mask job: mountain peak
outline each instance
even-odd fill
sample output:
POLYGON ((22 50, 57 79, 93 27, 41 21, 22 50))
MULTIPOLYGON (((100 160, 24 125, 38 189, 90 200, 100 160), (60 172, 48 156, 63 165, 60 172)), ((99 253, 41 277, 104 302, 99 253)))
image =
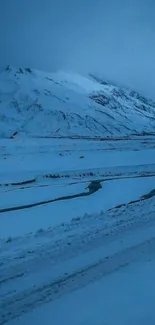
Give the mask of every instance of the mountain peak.
POLYGON ((52 136, 57 137, 62 136, 69 137, 73 136, 86 137, 121 137, 128 136, 132 134, 152 133, 155 129, 155 103, 139 95, 137 92, 115 86, 104 81, 93 75, 89 75, 88 77, 73 73, 68 73, 60 71, 56 73, 49 73, 33 70, 30 68, 15 68, 11 66, 7 66, 4 72, 0 76, 0 136, 9 137, 13 134, 37 137, 45 137, 52 136))
POLYGON ((18 67, 20 68, 13 67, 15 66, 7 65, 5 69, 4 70, 5 72, 12 73, 22 74, 27 73, 32 74, 33 72, 33 70, 32 69, 28 67, 24 68, 18 67))

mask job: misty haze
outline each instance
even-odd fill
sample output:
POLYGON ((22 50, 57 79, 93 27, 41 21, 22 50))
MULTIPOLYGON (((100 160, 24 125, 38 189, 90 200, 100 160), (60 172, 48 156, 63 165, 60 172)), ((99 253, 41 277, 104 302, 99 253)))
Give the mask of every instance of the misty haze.
POLYGON ((1 26, 0 31, 0 65, 3 67, 9 64, 18 67, 29 67, 47 71, 66 70, 71 70, 82 73, 95 72, 99 73, 104 78, 125 85, 140 91, 145 95, 154 98, 155 65, 154 61, 155 53, 155 4, 154 0, 93 0, 85 1, 81 0, 77 1, 73 0, 28 0, 24 1, 18 0, 0 0, 0 22, 1 26))

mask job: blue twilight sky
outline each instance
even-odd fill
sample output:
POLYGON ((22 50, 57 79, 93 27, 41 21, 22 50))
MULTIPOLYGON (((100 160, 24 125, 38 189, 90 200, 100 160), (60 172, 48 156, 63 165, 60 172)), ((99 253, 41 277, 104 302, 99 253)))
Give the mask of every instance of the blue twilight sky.
POLYGON ((139 90, 150 97, 155 98, 154 86, 155 84, 155 0, 0 0, 0 69, 9 64, 16 66, 27 66, 48 71, 54 71, 58 69, 71 70, 84 73, 90 72, 96 72, 106 78, 139 90))

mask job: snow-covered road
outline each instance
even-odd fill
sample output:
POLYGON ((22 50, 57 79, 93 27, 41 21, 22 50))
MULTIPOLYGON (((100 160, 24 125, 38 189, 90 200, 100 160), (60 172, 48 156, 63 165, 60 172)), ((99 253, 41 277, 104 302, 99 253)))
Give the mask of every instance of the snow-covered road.
MULTIPOLYGON (((35 237, 29 236, 23 239, 17 239, 11 245, 11 250, 8 245, 4 245, 1 257, 1 270, 0 285, 1 283, 0 297, 2 301, 0 312, 0 323, 3 324, 27 313, 45 304, 63 296, 75 290, 82 288, 99 279, 134 262, 140 261, 147 257, 147 255, 154 254, 155 244, 155 222, 154 217, 155 207, 154 198, 128 206, 118 213, 117 209, 110 212, 105 215, 88 216, 80 221, 75 221, 69 224, 48 231, 38 232, 35 237), (109 217, 113 219, 110 224, 108 221, 109 217), (146 212, 150 206, 150 213, 146 212), (130 217, 126 218, 127 214, 130 217)), ((19 323, 23 324, 22 317, 19 323)), ((49 308, 52 308, 52 304, 49 308)))
MULTIPOLYGON (((108 158, 111 162, 111 156, 106 153, 107 161, 105 166, 114 177, 110 180, 103 179, 103 175, 97 175, 102 186, 97 192, 85 197, 59 201, 50 204, 19 211, 0 213, 0 324, 19 325, 35 324, 40 325, 44 322, 59 325, 63 323, 70 325, 104 324, 113 325, 117 319, 118 324, 146 324, 146 317, 149 316, 149 324, 155 324, 155 314, 153 306, 153 293, 151 293, 151 282, 153 291, 155 264, 154 254, 155 248, 155 178, 154 174, 155 154, 152 139, 147 148, 142 148, 141 152, 130 149, 122 152, 116 149, 116 164, 121 172, 121 177, 113 168, 113 175, 110 168, 114 163, 114 160, 108 168, 108 158), (128 161, 128 155, 134 151, 134 162, 128 161), (119 160, 124 162, 124 166, 117 164, 119 160), (129 301, 130 314, 128 310, 127 297, 129 301), (133 301, 137 304, 135 308, 133 301), (147 302, 150 296, 150 303, 147 302)), ((6 185, 5 170, 0 192, 0 208, 15 206, 19 203, 24 205, 44 199, 57 198, 66 195, 72 195, 87 191, 89 178, 82 175, 76 182, 72 177, 62 181, 38 179, 35 186, 6 185)), ((11 153, 8 174, 11 170, 11 161, 16 158, 11 153)), ((27 164, 27 171, 31 173, 31 164, 27 164)), ((104 160, 104 153, 100 152, 102 163, 104 160)), ((78 164, 79 159, 74 158, 74 165, 78 164)), ((96 167, 99 168, 100 161, 96 161, 96 167)), ((70 161, 68 157, 68 170, 70 170, 70 161)), ((51 160, 56 153, 51 153, 51 160)), ((18 181, 19 174, 15 173, 18 181)), ((22 174, 20 169, 20 180, 22 174)), ((132 147, 136 147, 135 142, 132 147)))

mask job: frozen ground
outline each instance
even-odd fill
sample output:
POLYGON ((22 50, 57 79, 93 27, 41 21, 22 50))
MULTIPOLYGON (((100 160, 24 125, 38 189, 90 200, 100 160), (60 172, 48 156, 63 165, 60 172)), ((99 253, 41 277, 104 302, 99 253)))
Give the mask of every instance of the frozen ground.
POLYGON ((101 324, 109 325, 117 323, 122 324, 155 324, 154 299, 154 281, 155 261, 154 257, 155 241, 155 198, 155 137, 140 137, 117 141, 104 141, 60 139, 14 139, 1 141, 0 164, 0 301, 0 324, 20 325, 49 323, 74 325, 101 324))

